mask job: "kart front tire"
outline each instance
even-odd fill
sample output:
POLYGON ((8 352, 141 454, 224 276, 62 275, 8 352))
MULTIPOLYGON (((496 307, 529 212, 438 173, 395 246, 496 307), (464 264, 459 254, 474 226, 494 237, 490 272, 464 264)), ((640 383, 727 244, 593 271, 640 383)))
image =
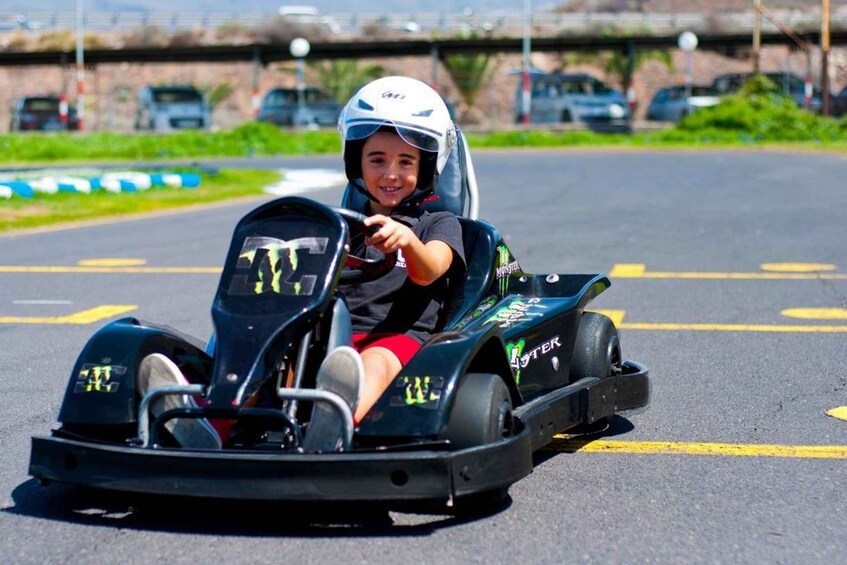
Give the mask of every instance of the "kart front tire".
POLYGON ((499 375, 484 373, 470 373, 463 378, 459 385, 445 433, 445 437, 455 449, 460 449, 492 443, 512 434, 513 428, 511 396, 505 383, 499 375))

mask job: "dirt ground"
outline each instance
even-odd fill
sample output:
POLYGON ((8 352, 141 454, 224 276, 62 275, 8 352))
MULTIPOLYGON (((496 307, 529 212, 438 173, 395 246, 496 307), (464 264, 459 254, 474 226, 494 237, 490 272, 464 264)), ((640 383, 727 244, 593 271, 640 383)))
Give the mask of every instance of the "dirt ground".
MULTIPOLYGON (((135 109, 135 93, 145 84, 176 83, 192 83, 202 88, 212 88, 228 82, 234 89, 214 110, 213 121, 215 129, 228 129, 252 119, 252 99, 253 66, 247 62, 218 64, 120 64, 100 65, 85 72, 85 130, 132 132, 135 109)), ((444 92, 458 106, 458 121, 464 125, 493 128, 513 123, 517 77, 509 72, 520 68, 520 57, 516 55, 500 55, 491 62, 491 78, 472 109, 463 104, 445 69, 439 65, 434 70, 428 57, 388 58, 376 61, 392 73, 410 75, 428 82, 435 78, 444 92)), ((65 68, 38 66, 34 67, 0 67, 0 131, 8 131, 11 105, 15 97, 31 94, 68 92, 70 101, 74 104, 76 81, 74 66, 65 68)), ((654 60, 647 63, 634 75, 638 105, 635 118, 641 118, 653 93, 662 86, 684 82, 685 53, 674 51, 673 70, 654 60)), ((726 72, 752 70, 750 58, 729 58, 706 51, 695 51, 692 56, 693 82, 709 84, 715 75, 726 72)), ((763 48, 761 63, 762 71, 789 70, 802 76, 806 67, 805 55, 780 46, 763 48)), ((293 64, 270 64, 260 73, 260 93, 276 86, 295 86, 296 80, 293 64)), ((847 50, 838 48, 831 51, 829 59, 832 91, 836 94, 847 81, 847 50)), ((545 53, 533 53, 533 66, 550 71, 559 67, 559 57, 545 53)), ((567 67, 567 71, 586 71, 605 79, 602 71, 587 65, 567 67)), ((812 57, 813 76, 820 81, 820 55, 812 57)), ((307 70, 307 83, 316 84, 317 76, 307 70)))

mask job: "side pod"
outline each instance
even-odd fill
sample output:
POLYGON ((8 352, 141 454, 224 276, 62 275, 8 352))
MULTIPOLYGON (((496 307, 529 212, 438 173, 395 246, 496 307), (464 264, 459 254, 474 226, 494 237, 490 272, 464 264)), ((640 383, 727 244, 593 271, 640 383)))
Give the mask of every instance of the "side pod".
POLYGON ((154 353, 162 353, 175 360, 189 379, 195 382, 204 382, 210 371, 211 359, 204 351, 201 342, 165 326, 149 324, 133 318, 122 318, 103 327, 89 340, 79 356, 72 371, 58 418, 63 425, 114 425, 135 422, 137 417, 137 405, 135 381, 138 365, 145 356, 154 353))

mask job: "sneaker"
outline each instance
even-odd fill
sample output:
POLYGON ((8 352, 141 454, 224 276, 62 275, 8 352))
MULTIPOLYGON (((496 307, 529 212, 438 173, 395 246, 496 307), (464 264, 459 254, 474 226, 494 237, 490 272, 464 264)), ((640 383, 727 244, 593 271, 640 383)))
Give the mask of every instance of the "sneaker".
MULTIPOLYGON (((347 402, 354 413, 357 405, 359 393, 363 385, 364 377, 364 370, 360 354, 350 346, 339 346, 328 354, 319 368, 316 378, 316 389, 336 393, 347 402)), ((325 402, 315 402, 303 442, 303 449, 307 451, 336 451, 342 446, 344 423, 335 408, 325 402)))
MULTIPOLYGON (((137 382, 139 394, 144 395, 151 389, 164 386, 190 384, 173 361, 162 354, 156 353, 144 357, 139 367, 137 382)), ((220 436, 206 419, 198 418, 174 418, 165 423, 166 428, 181 446, 185 447, 205 449, 221 449, 222 445, 220 436)), ((197 407, 192 397, 188 395, 169 394, 155 401, 150 409, 152 417, 157 417, 165 411, 180 407, 197 407)))

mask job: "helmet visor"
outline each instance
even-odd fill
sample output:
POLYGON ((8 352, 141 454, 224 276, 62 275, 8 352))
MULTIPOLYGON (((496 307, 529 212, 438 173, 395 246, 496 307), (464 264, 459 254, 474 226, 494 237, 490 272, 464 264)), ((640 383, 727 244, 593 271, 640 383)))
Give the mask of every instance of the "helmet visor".
POLYGON ((371 120, 351 120, 347 122, 346 140, 350 141, 366 139, 383 127, 391 128, 408 144, 421 150, 437 153, 439 148, 439 138, 443 137, 439 132, 410 124, 399 122, 387 121, 375 122, 371 120))

